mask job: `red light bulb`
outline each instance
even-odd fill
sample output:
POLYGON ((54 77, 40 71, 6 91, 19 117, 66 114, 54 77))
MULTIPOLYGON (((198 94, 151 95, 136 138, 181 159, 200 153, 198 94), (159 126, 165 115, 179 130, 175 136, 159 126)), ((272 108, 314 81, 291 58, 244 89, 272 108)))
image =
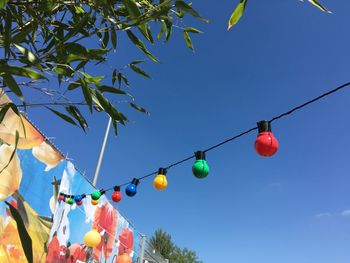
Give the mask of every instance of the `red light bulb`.
POLYGON ((255 148, 258 154, 262 156, 268 157, 272 156, 277 152, 279 145, 279 144, 277 140, 271 131, 271 126, 269 122, 267 121, 261 121, 257 123, 259 132, 258 136, 255 142, 255 148))
POLYGON ((122 194, 120 192, 120 188, 119 186, 115 186, 114 188, 114 192, 111 197, 114 202, 119 203, 117 202, 121 201, 122 197, 122 194))

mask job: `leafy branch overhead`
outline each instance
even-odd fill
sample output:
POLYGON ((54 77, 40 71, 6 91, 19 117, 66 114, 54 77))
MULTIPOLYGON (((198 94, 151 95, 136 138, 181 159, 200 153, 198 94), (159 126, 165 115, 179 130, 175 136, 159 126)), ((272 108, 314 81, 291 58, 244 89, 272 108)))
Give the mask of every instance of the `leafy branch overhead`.
MULTIPOLYGON (((228 30, 232 28, 235 24, 236 25, 241 18, 243 14, 248 1, 249 0, 240 0, 239 4, 237 5, 230 18, 228 24, 228 30)), ((331 11, 330 11, 316 0, 306 0, 324 12, 329 13, 331 13, 331 11)), ((304 0, 299 0, 302 1, 304 0)))
POLYGON ((129 93, 130 83, 127 75, 132 72, 146 78, 152 78, 142 67, 143 60, 133 60, 125 65, 119 65, 115 62, 121 48, 118 44, 120 39, 124 38, 150 61, 160 62, 150 49, 150 45, 162 39, 166 42, 171 38, 174 29, 183 28, 184 40, 189 48, 194 49, 189 33, 202 33, 198 29, 191 27, 181 27, 188 15, 202 21, 207 22, 190 4, 182 0, 144 0, 76 1, 67 0, 12 1, 0 1, 0 46, 3 50, 0 60, 0 79, 1 87, 6 93, 11 92, 15 97, 15 104, 7 105, 1 105, 5 110, 16 105, 26 110, 29 106, 44 106, 56 116, 71 124, 79 126, 85 131, 88 127, 88 123, 85 117, 89 112, 93 113, 95 109, 102 110, 111 117, 116 131, 117 123, 124 124, 129 120, 121 111, 119 105, 122 101, 140 112, 147 113, 145 109, 136 104, 133 96, 129 93), (33 94, 45 95, 44 101, 37 103, 31 102, 29 98, 41 98, 33 94), (94 74, 97 70, 105 73, 101 76, 94 74), (152 36, 157 33, 156 39, 152 36))

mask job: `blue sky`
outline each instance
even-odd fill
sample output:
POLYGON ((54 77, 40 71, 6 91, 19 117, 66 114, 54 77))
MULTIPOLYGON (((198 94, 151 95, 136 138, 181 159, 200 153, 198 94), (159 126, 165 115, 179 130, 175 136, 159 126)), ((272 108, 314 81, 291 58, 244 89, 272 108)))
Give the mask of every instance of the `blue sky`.
MULTIPOLYGON (((160 43, 149 48, 162 60, 160 64, 148 62, 143 67, 154 78, 150 81, 131 74, 132 92, 139 104, 147 108, 152 114, 148 117, 126 108, 131 123, 121 129, 118 137, 109 137, 98 185, 106 188, 146 174, 254 126, 260 119, 268 119, 349 80, 350 1, 321 1, 334 13, 330 15, 323 13, 308 3, 295 0, 285 1, 249 1, 244 17, 230 32, 226 31, 227 21, 237 1, 221 1, 217 3, 207 0, 193 2, 199 12, 210 20, 209 24, 194 22, 205 34, 193 36, 195 54, 186 48, 180 30, 174 29, 175 37, 166 45, 160 43)), ((162 228, 171 234, 175 243, 194 250, 205 263, 229 262, 252 263, 345 263, 350 261, 349 245, 350 235, 349 169, 349 109, 350 87, 273 124, 273 131, 280 143, 280 149, 274 158, 261 158, 255 152, 253 146, 256 134, 251 134, 211 152, 206 156, 212 172, 206 179, 198 180, 191 173, 192 161, 168 170, 168 188, 163 192, 157 192, 153 187, 152 178, 142 181, 134 198, 125 197, 118 207, 121 213, 131 220, 139 231, 151 236, 156 228, 162 228)), ((100 114, 94 114, 87 134, 58 120, 50 113, 37 108, 29 110, 29 116, 48 137, 54 137, 53 141, 73 162, 92 179, 108 118, 100 114)), ((123 62, 144 57, 120 35, 119 50, 109 63, 121 67, 123 62)), ((96 69, 95 75, 105 74, 102 70, 96 69)))

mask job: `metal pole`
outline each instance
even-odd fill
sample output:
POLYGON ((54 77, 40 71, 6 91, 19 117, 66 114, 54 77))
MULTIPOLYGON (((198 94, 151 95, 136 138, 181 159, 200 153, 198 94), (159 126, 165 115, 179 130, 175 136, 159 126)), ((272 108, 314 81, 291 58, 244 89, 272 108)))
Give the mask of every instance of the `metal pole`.
POLYGON ((140 243, 141 241, 140 261, 142 263, 144 263, 144 253, 146 240, 146 236, 145 235, 141 235, 141 238, 140 243))
POLYGON ((100 168, 102 161, 105 149, 105 148, 107 141, 110 128, 112 120, 110 117, 108 123, 106 130, 103 142, 100 153, 96 168, 95 173, 93 179, 92 185, 95 186, 96 186, 99 173, 100 168))

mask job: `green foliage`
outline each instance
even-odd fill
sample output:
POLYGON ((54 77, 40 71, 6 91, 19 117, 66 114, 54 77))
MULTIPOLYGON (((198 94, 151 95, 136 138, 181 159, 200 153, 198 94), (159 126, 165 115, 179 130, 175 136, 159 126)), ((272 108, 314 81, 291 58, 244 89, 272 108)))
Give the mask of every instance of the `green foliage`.
POLYGON ((187 248, 181 249, 173 243, 171 236, 161 229, 157 229, 153 235, 150 240, 151 247, 154 249, 165 258, 169 260, 170 263, 203 263, 198 258, 195 252, 187 248))
POLYGON ((175 246, 172 241, 171 236, 161 229, 157 229, 154 234, 150 239, 150 243, 153 249, 154 249, 160 253, 163 257, 169 259, 175 248, 175 246))
MULTIPOLYGON (((237 5, 230 18, 228 24, 228 31, 232 26, 236 25, 241 18, 243 14, 248 0, 240 0, 239 4, 237 5)), ((321 10, 327 13, 331 13, 331 11, 330 11, 316 0, 306 0, 321 10)), ((302 1, 304 0, 300 0, 302 1)))
POLYGON ((27 231, 23 220, 20 214, 15 207, 14 207, 9 203, 5 201, 5 203, 9 206, 10 212, 15 221, 16 221, 18 232, 20 238, 24 253, 26 257, 28 262, 31 263, 33 262, 33 258, 32 241, 27 231))
MULTIPOLYGON (((144 56, 154 62, 159 62, 158 58, 150 51, 148 45, 154 43, 152 28, 158 32, 158 39, 165 35, 165 42, 169 40, 172 34, 173 22, 180 26, 187 14, 206 22, 191 5, 181 0, 118 0, 100 1, 80 0, 76 1, 48 0, 49 1, 0 1, 0 46, 3 50, 0 60, 0 82, 5 92, 10 92, 15 95, 14 101, 17 106, 26 107, 38 105, 44 106, 61 119, 71 124, 81 127, 84 131, 89 127, 85 117, 86 111, 80 108, 87 106, 91 114, 97 106, 111 117, 116 131, 117 123, 124 124, 128 121, 124 114, 120 112, 114 101, 127 101, 132 108, 144 113, 148 113, 145 109, 135 104, 134 99, 125 89, 131 85, 126 74, 132 71, 143 77, 151 78, 149 74, 139 65, 143 60, 132 61, 125 66, 109 63, 109 59, 118 47, 118 39, 125 38, 140 51, 140 55, 144 56), (42 103, 31 103, 30 99, 41 97, 32 94, 38 92, 47 95, 42 103), (106 72, 106 76, 96 76, 90 73, 97 67, 101 67, 102 71, 106 72)), ((193 50, 193 45, 188 33, 201 33, 196 29, 188 26, 184 31, 185 43, 193 50)), ((6 109, 14 106, 10 104, 6 109)))
POLYGON ((181 249, 177 247, 176 248, 170 257, 170 262, 173 263, 202 263, 202 261, 198 260, 198 258, 196 254, 196 252, 192 251, 187 248, 181 249))

